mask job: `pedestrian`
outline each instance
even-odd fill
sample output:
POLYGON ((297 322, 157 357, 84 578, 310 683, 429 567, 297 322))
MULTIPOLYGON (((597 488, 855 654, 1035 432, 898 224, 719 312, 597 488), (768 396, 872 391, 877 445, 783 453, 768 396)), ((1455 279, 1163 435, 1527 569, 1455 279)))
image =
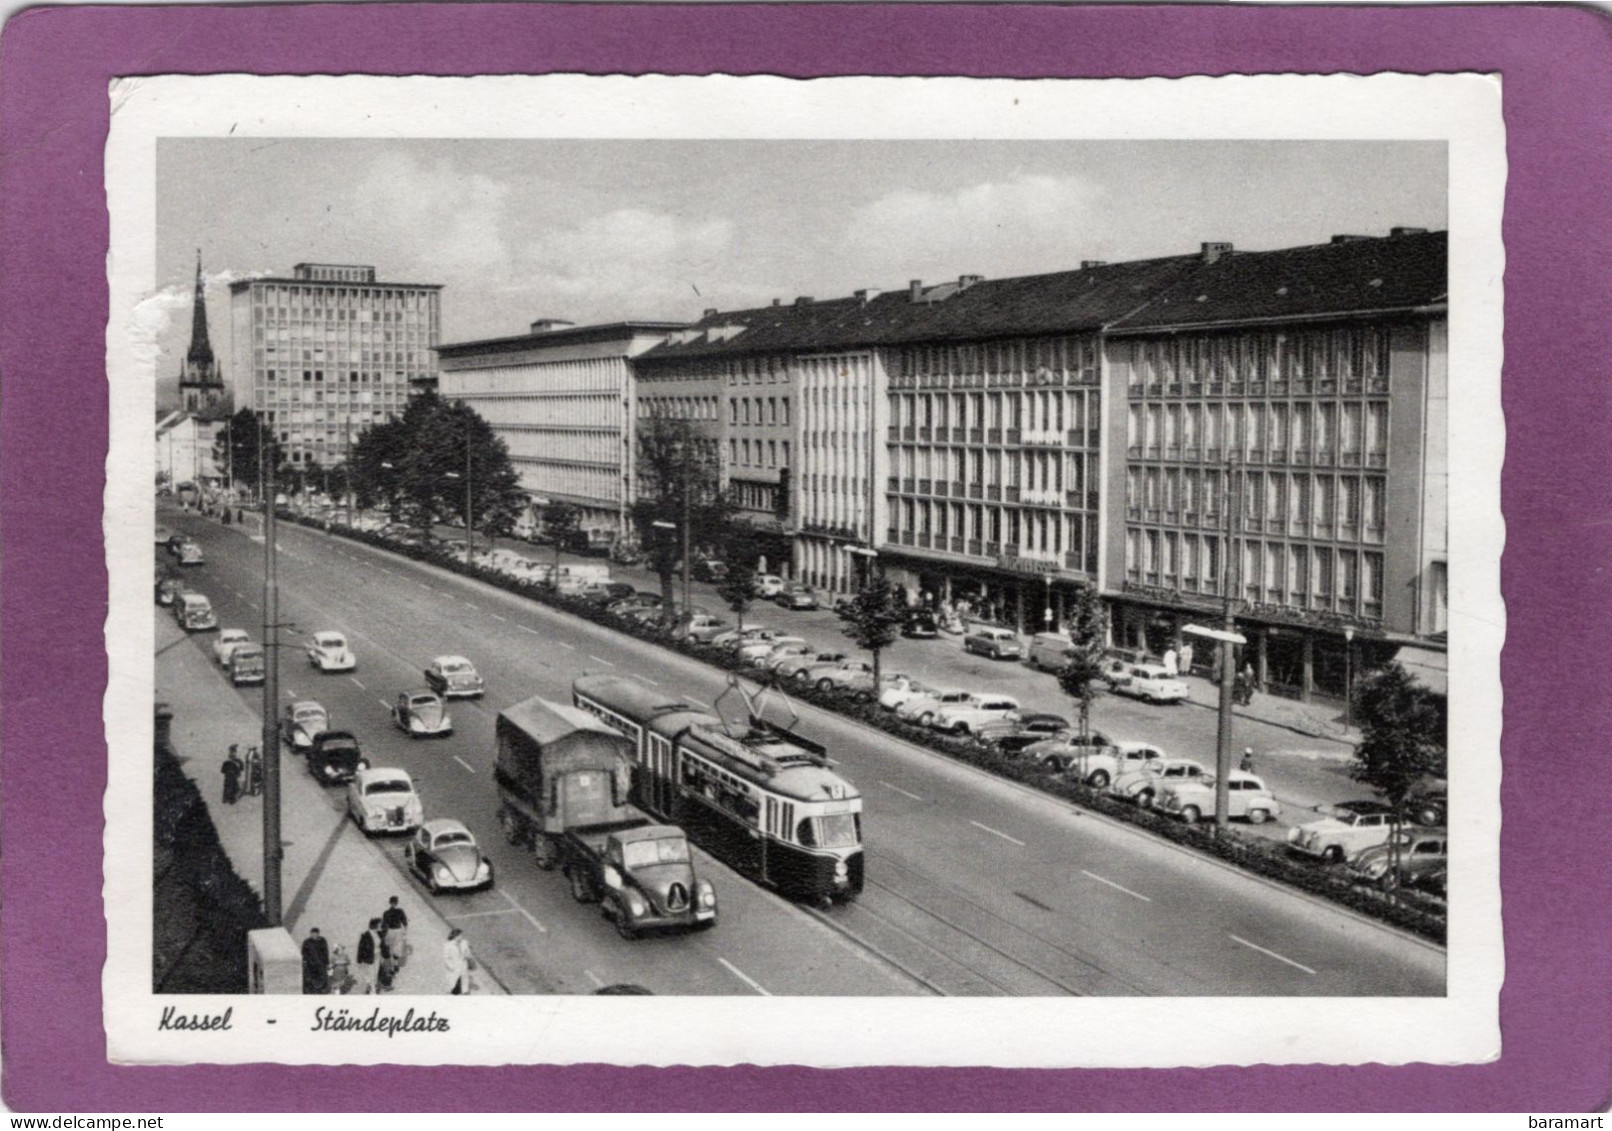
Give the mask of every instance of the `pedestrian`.
POLYGON ((318 928, 312 928, 302 945, 302 977, 304 994, 328 994, 330 990, 330 952, 328 944, 318 928))
POLYGON ((223 778, 223 794, 222 799, 225 804, 235 804, 240 794, 240 779, 245 766, 238 753, 238 744, 231 744, 228 754, 221 767, 223 778))
POLYGON ((1254 773, 1254 753, 1251 747, 1245 747, 1239 765, 1239 770, 1245 773, 1254 773))
POLYGON ((1179 674, 1183 676, 1190 675, 1193 669, 1194 649, 1192 643, 1188 642, 1183 644, 1179 652, 1178 663, 1179 674))
POLYGON ((1178 654, 1173 646, 1165 651, 1162 662, 1168 676, 1173 677, 1178 676, 1178 654))
POLYGON ((370 919, 367 929, 361 936, 356 949, 355 976, 358 988, 357 992, 368 994, 377 992, 376 974, 381 947, 380 936, 382 921, 379 917, 370 919))
POLYGON ((472 973, 476 968, 476 962, 462 930, 456 927, 451 929, 444 945, 444 956, 445 970, 448 981, 448 993, 456 995, 466 995, 471 993, 473 985, 472 973))
POLYGON ((1255 670, 1251 663, 1246 661, 1241 671, 1241 676, 1243 683, 1243 704, 1247 705, 1251 703, 1255 687, 1255 670))
POLYGON ((399 898, 395 895, 389 898, 389 904, 382 916, 385 946, 396 961, 397 966, 401 967, 409 956, 408 937, 408 917, 400 905, 399 898))

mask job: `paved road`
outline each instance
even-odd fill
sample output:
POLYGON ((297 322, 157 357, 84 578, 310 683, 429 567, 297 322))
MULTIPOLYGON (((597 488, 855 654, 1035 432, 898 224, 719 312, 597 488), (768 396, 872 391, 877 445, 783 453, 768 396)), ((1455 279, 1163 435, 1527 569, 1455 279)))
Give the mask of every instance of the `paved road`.
MULTIPOLYGON (((591 979, 640 982, 659 992, 841 994, 1440 994, 1445 981, 1442 951, 1166 845, 1150 837, 814 709, 801 708, 802 730, 826 744, 865 796, 869 887, 858 904, 823 913, 786 903, 708 861, 723 904, 723 922, 709 935, 622 943, 592 909, 573 905, 557 877, 539 873, 498 839, 490 779, 492 718, 499 708, 536 693, 563 700, 579 671, 616 671, 709 703, 723 690, 725 676, 692 661, 438 570, 296 526, 281 530, 282 617, 307 632, 326 627, 346 630, 360 655, 358 678, 312 674, 289 649, 282 669, 285 694, 318 697, 363 738, 377 763, 395 760, 422 779, 428 811, 460 817, 485 841, 499 868, 499 890, 458 901, 479 936, 478 948, 513 992, 585 991, 591 979), (489 680, 486 701, 452 705, 458 732, 446 742, 413 743, 387 726, 384 698, 413 683, 433 654, 468 654, 489 680)), ((258 624, 260 548, 234 529, 176 516, 169 524, 195 531, 210 553, 192 583, 218 602, 225 626, 258 624)))

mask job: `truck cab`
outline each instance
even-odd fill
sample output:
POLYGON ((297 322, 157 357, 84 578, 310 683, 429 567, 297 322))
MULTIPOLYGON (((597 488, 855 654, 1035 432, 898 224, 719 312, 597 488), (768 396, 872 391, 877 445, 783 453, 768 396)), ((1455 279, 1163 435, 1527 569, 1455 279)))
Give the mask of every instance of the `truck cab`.
POLYGON ((631 827, 611 830, 574 828, 567 836, 573 848, 565 870, 574 896, 580 903, 600 902, 622 938, 633 939, 645 931, 663 928, 709 929, 716 922, 717 906, 714 889, 709 882, 696 876, 687 839, 681 829, 669 825, 638 823, 631 827))

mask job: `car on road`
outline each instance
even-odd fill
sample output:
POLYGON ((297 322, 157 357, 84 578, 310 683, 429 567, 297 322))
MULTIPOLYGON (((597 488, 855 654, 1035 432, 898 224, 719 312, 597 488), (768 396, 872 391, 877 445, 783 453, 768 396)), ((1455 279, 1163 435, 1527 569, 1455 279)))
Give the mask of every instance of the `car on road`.
POLYGON ((994 659, 1019 659, 1023 653, 1023 648, 1016 634, 1011 629, 985 626, 975 626, 964 636, 963 647, 965 652, 974 653, 994 659))
POLYGON ((155 592, 155 598, 157 605, 165 607, 172 607, 179 593, 183 591, 183 584, 179 579, 172 577, 165 577, 156 583, 155 592))
POLYGON ((793 679, 803 683, 806 677, 803 673, 808 669, 817 665, 827 665, 836 664, 850 658, 846 653, 828 650, 809 650, 803 653, 788 657, 770 666, 781 681, 793 679))
POLYGON ((168 551, 171 555, 177 556, 181 546, 190 540, 189 536, 182 532, 175 532, 169 535, 166 544, 168 551))
POLYGON ((1186 780, 1201 779, 1210 772, 1198 761, 1176 758, 1147 759, 1139 768, 1122 771, 1109 785, 1107 791, 1110 795, 1133 802, 1142 808, 1151 808, 1160 790, 1186 780))
POLYGON ((394 723, 412 738, 435 736, 445 736, 452 733, 452 722, 442 699, 430 688, 419 688, 399 693, 390 712, 394 723))
POLYGON ((892 683, 881 690, 878 701, 881 707, 893 712, 912 699, 926 696, 934 693, 935 689, 931 686, 918 680, 907 677, 902 677, 903 682, 892 683))
POLYGON ((1393 833, 1393 807, 1379 801, 1357 800, 1315 807, 1320 818, 1290 829, 1287 836, 1288 845, 1293 851, 1334 863, 1341 863, 1367 848, 1385 843, 1393 833))
POLYGON ((725 579, 728 573, 728 569, 725 563, 714 559, 697 559, 693 567, 693 576, 696 580, 713 583, 725 579))
POLYGON ((664 600, 660 594, 637 591, 631 595, 614 601, 606 605, 606 611, 613 614, 625 616, 632 611, 646 609, 658 609, 664 600))
POLYGON ((769 574, 757 574, 755 578, 757 596, 764 598, 774 598, 785 588, 785 582, 780 576, 769 574))
POLYGON ((791 659, 811 654, 814 650, 810 644, 798 636, 781 636, 774 641, 772 646, 765 651, 754 657, 749 661, 768 670, 774 670, 777 665, 791 659))
POLYGON ((463 656, 445 655, 436 657, 424 671, 424 677, 430 688, 443 698, 478 698, 484 695, 485 689, 484 681, 472 663, 463 656))
POLYGON ((1401 831, 1395 840, 1363 850, 1349 862, 1349 871, 1356 880, 1373 884, 1386 891, 1393 891, 1403 884, 1423 886, 1442 894, 1445 884, 1448 859, 1448 837, 1445 829, 1408 828, 1401 831))
POLYGON ((903 636, 912 639, 935 639, 938 635, 938 624, 933 614, 920 608, 909 613, 902 627, 901 632, 903 636))
POLYGON ((312 635, 306 648, 306 654, 311 666, 322 672, 351 672, 356 670, 356 659, 343 633, 332 631, 319 631, 312 635))
POLYGON ((1059 633, 1043 632, 1032 637, 1027 655, 1027 664, 1032 668, 1047 672, 1055 673, 1062 670, 1069 663, 1069 653, 1074 647, 1072 637, 1059 633))
POLYGON ((182 566, 199 566, 205 564, 205 558, 202 549, 197 543, 188 540, 181 544, 177 552, 178 564, 182 566))
POLYGON ((1103 677, 1114 692, 1157 703, 1176 703, 1184 701, 1189 697, 1189 691, 1185 683, 1161 664, 1140 663, 1130 664, 1119 663, 1106 670, 1103 677))
POLYGON ((695 612, 679 621, 678 635, 683 638, 700 643, 708 643, 730 627, 727 621, 712 614, 695 612))
POLYGON ((1019 710, 1018 700, 1010 696, 998 694, 985 694, 970 697, 967 701, 943 707, 938 711, 930 724, 934 729, 956 735, 967 735, 985 724, 1001 720, 1019 710))
POLYGON ((474 837, 461 821, 445 818, 437 818, 423 823, 404 847, 404 858, 407 869, 424 884, 430 892, 488 890, 494 885, 493 863, 480 850, 474 837))
POLYGON ((1017 755, 1032 745, 1067 732, 1071 725, 1065 717, 1048 713, 1027 713, 1017 712, 995 722, 984 724, 974 729, 974 735, 977 740, 1007 755, 1017 755))
MULTIPOLYGON (((1230 818, 1244 818, 1254 825, 1279 817, 1281 812, 1280 804, 1260 776, 1240 771, 1233 771, 1228 778, 1228 804, 1227 813, 1230 818)), ((1216 778, 1207 776, 1183 781, 1159 791, 1155 799, 1155 807, 1161 811, 1178 817, 1188 824, 1193 824, 1205 816, 1214 817, 1216 778)))
POLYGON ((358 740, 352 732, 343 730, 327 730, 317 736, 307 751, 307 764, 310 774, 323 785, 344 784, 351 781, 355 774, 369 766, 368 760, 363 756, 358 740))
POLYGON ((313 745, 314 741, 329 728, 329 715, 324 705, 312 700, 299 700, 285 705, 280 722, 280 738, 295 752, 303 752, 313 745))
POLYGON ((162 525, 157 525, 155 529, 155 544, 161 545, 165 545, 172 536, 172 532, 166 527, 162 525))
POLYGON ((1103 789, 1120 776, 1143 767, 1146 763, 1167 757, 1161 749, 1150 743, 1126 740, 1115 741, 1098 732, 1091 732, 1083 742, 1078 733, 1034 744, 1025 750, 1026 757, 1031 763, 1061 774, 1096 789, 1103 789))
POLYGON ((871 689, 873 677, 873 665, 867 661, 849 658, 828 664, 812 665, 796 673, 794 677, 797 681, 814 686, 820 691, 826 692, 836 689, 848 689, 854 681, 861 679, 871 689))
POLYGON ((218 628, 217 618, 208 599, 202 593, 182 593, 176 595, 172 606, 176 621, 186 632, 211 631, 218 628))
MULTIPOLYGON (((870 703, 880 698, 875 689, 871 664, 868 671, 850 673, 844 680, 835 685, 850 694, 856 702, 870 703)), ((911 686, 915 681, 905 674, 893 673, 882 675, 878 685, 878 693, 911 686)))
POLYGON ((261 645, 247 642, 238 644, 231 650, 227 664, 231 684, 237 686, 244 684, 262 684, 266 678, 266 653, 261 645))
POLYGON ((816 591, 809 586, 797 583, 792 583, 779 592, 773 599, 782 608, 790 610, 814 610, 820 607, 816 591))
POLYGON ((347 813, 366 835, 414 832, 423 822, 423 803, 408 772, 402 768, 373 767, 358 770, 348 785, 347 796, 347 813))
POLYGON ((737 627, 726 630, 712 638, 711 643, 716 646, 738 651, 744 644, 762 642, 770 643, 780 634, 766 626, 751 624, 741 629, 737 627))
POLYGON ((896 708, 897 718, 922 726, 929 727, 940 711, 948 707, 965 703, 973 697, 972 693, 962 689, 936 689, 927 694, 911 697, 896 708))
POLYGON ((213 653, 216 661, 220 666, 228 666, 230 653, 239 645, 251 642, 248 630, 238 628, 221 629, 212 646, 213 653))
POLYGON ((634 595, 636 591, 633 586, 625 582, 609 581, 595 581, 587 584, 577 593, 578 597, 594 605, 605 607, 616 601, 625 599, 634 595))

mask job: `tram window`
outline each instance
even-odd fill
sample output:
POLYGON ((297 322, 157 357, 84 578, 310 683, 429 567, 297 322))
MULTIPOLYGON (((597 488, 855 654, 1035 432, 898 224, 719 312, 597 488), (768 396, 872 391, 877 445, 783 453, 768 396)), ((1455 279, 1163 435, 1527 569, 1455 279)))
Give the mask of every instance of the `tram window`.
POLYGON ((815 847, 817 843, 814 825, 814 818, 807 817, 801 820, 797 829, 797 839, 800 844, 806 847, 815 847))
POLYGON ((797 832, 799 843, 807 847, 841 848, 855 846, 860 840, 860 820, 855 814, 839 814, 835 815, 803 818, 798 825, 797 832))

